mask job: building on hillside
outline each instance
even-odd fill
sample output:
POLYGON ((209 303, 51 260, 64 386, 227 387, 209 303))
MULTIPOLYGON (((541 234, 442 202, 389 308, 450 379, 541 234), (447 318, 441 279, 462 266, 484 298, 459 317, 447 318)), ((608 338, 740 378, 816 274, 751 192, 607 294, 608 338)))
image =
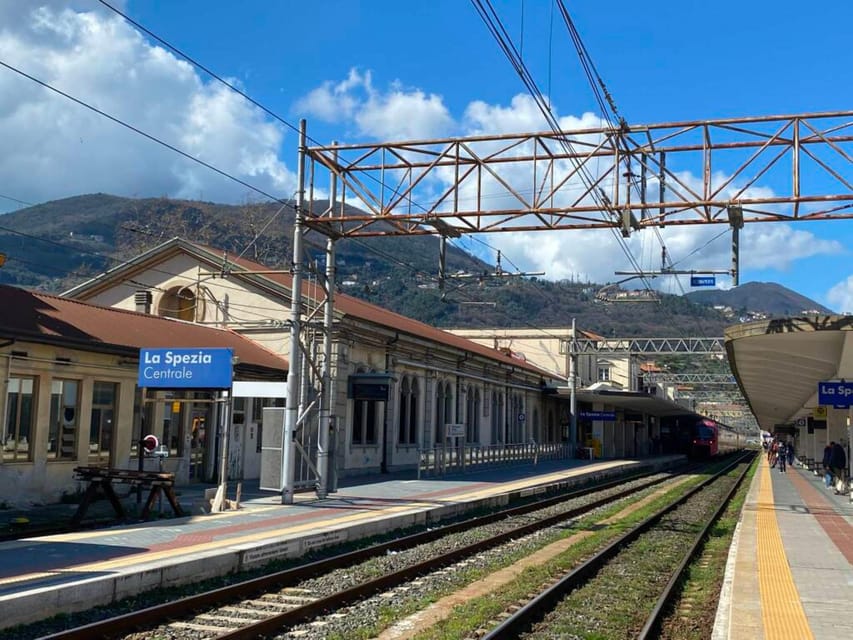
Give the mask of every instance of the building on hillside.
MULTIPOLYGON (((568 403, 554 394, 555 375, 539 365, 386 310, 353 297, 335 293, 331 364, 332 425, 331 466, 339 476, 419 468, 424 452, 447 445, 448 425, 461 432, 472 455, 499 455, 509 447, 537 442, 540 454, 568 455, 564 442, 568 403)), ((202 324, 232 329, 283 357, 288 357, 292 275, 239 257, 223 256, 223 251, 175 238, 63 294, 67 297, 122 309, 134 309, 202 324)), ((313 487, 311 465, 315 460, 317 441, 316 388, 305 390, 306 419, 301 433, 298 486, 313 487)), ((320 286, 307 280, 303 286, 304 352, 322 353, 321 330, 311 331, 322 316, 320 286)), ((244 425, 261 427, 262 413, 255 404, 242 407, 244 425)))
MULTIPOLYGON (((53 502, 82 488, 73 478, 75 466, 96 466, 139 469, 140 441, 147 434, 155 435, 164 446, 163 471, 175 472, 178 483, 212 478, 216 468, 217 428, 223 405, 210 390, 148 389, 144 401, 137 385, 140 347, 203 348, 230 349, 234 355, 233 378, 239 382, 284 382, 287 371, 286 360, 233 331, 122 310, 101 307, 0 284, 0 361, 5 370, 6 391, 0 399, 4 420, 0 434, 0 503, 53 502)), ((229 451, 232 468, 250 464, 256 455, 252 438, 246 433, 237 435, 229 451)), ((147 470, 158 470, 157 460, 147 460, 144 451, 142 463, 147 470)))

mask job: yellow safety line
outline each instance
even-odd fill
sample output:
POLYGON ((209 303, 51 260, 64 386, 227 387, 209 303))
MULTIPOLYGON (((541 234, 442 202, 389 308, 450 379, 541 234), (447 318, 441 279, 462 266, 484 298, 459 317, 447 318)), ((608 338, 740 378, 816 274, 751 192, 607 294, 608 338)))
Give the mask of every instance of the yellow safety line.
POLYGON ((766 640, 797 638, 799 640, 809 640, 814 638, 808 623, 786 556, 776 515, 769 465, 762 461, 757 513, 757 554, 763 626, 766 640))

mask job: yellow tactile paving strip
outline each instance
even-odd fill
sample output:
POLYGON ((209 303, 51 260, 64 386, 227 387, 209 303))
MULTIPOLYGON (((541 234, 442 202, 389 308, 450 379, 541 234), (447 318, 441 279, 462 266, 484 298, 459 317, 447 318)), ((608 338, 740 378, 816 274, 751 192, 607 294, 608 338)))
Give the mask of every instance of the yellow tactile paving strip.
POLYGON ((757 547, 758 567, 764 637, 768 640, 785 639, 812 640, 814 637, 809 626, 786 556, 776 515, 774 498, 769 466, 762 462, 757 509, 757 547))

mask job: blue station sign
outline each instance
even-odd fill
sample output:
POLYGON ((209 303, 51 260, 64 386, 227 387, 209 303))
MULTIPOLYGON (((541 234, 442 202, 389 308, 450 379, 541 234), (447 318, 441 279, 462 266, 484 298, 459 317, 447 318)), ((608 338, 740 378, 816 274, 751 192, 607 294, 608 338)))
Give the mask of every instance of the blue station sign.
POLYGON ((213 348, 159 349, 140 349, 138 376, 138 386, 152 388, 229 389, 232 385, 232 364, 233 350, 229 348, 213 348))
POLYGON ((839 382, 828 381, 818 382, 818 403, 821 405, 830 405, 836 407, 848 407, 853 406, 853 382, 847 382, 843 381, 839 382))
POLYGON ((690 283, 692 287, 700 287, 715 286, 716 283, 715 276, 691 276, 690 283))
POLYGON ((580 411, 578 415, 580 419, 589 420, 614 421, 616 420, 616 414, 612 411, 580 411))

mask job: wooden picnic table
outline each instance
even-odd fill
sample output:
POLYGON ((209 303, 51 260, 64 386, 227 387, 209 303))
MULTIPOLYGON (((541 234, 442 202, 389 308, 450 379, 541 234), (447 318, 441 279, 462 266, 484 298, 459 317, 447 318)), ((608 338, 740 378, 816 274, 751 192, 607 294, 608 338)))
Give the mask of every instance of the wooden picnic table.
POLYGON ((74 469, 75 479, 87 482, 88 486, 71 521, 72 525, 79 525, 83 518, 90 504, 99 498, 101 493, 109 500, 119 519, 124 519, 126 516, 124 508, 114 489, 114 484, 122 484, 149 490, 149 494, 141 514, 141 519, 147 519, 154 502, 162 491, 176 516, 184 515, 174 492, 174 474, 156 471, 145 471, 99 467, 78 467, 74 469))

